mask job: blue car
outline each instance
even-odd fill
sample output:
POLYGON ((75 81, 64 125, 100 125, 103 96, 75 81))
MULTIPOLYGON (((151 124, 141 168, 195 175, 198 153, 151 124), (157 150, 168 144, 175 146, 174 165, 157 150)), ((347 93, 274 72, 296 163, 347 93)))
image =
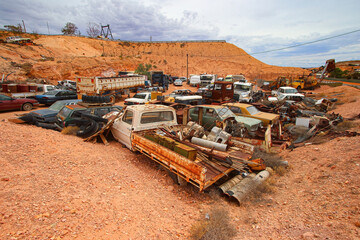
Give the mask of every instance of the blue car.
POLYGON ((73 91, 65 90, 52 90, 54 91, 50 91, 42 95, 36 95, 35 97, 37 101, 41 104, 50 105, 55 102, 59 100, 66 100, 73 99, 77 99, 77 93, 73 91))
POLYGON ((83 100, 75 99, 74 99, 72 100, 61 100, 56 102, 46 109, 44 109, 33 111, 23 116, 22 116, 18 118, 28 123, 36 124, 37 125, 40 123, 54 123, 56 120, 56 116, 58 113, 64 106, 69 105, 75 105, 83 100))

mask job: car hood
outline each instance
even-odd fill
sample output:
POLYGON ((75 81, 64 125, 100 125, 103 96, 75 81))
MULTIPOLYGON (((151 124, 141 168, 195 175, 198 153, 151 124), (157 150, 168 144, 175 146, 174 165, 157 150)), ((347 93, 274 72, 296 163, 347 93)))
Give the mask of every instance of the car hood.
POLYGON ((252 116, 259 118, 266 119, 273 121, 278 118, 279 118, 279 115, 270 113, 263 112, 259 112, 261 113, 258 113, 252 116))
POLYGON ((240 116, 236 116, 235 119, 238 122, 245 123, 243 124, 250 126, 257 125, 262 123, 262 121, 257 119, 251 118, 240 116))
POLYGON ((57 111, 56 111, 48 109, 42 109, 40 110, 32 111, 31 114, 34 114, 46 117, 49 116, 53 116, 57 114, 59 112, 57 111))

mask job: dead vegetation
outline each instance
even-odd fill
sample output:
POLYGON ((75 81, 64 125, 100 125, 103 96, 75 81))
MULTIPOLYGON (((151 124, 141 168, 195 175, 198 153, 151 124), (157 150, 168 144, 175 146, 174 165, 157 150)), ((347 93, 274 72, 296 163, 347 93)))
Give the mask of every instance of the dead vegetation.
POLYGON ((233 239, 236 235, 236 229, 231 223, 229 214, 227 210, 223 208, 216 207, 216 208, 211 209, 209 213, 202 215, 202 219, 198 220, 191 228, 190 233, 191 238, 195 240, 228 240, 233 239))

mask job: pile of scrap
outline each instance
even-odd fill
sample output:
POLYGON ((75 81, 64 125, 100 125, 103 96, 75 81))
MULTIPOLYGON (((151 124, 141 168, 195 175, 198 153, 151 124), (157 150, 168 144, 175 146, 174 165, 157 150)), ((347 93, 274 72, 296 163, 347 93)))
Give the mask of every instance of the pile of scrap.
POLYGON ((341 115, 330 112, 333 108, 337 101, 337 99, 328 99, 324 98, 317 100, 306 96, 302 101, 297 102, 293 101, 282 101, 274 103, 275 102, 264 101, 256 103, 253 103, 253 105, 265 112, 278 113, 280 116, 282 126, 283 134, 289 137, 293 144, 290 145, 292 148, 302 146, 307 142, 310 142, 317 134, 321 133, 323 138, 327 136, 329 137, 337 135, 353 136, 353 133, 341 132, 343 133, 336 132, 336 126, 344 120, 341 115))

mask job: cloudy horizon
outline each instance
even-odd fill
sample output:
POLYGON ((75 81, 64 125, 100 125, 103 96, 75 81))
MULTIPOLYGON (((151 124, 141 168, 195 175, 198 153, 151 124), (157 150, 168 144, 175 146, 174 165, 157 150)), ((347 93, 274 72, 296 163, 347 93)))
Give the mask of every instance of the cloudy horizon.
POLYGON ((324 64, 327 59, 333 58, 337 61, 360 60, 360 31, 337 37, 333 37, 360 29, 359 2, 355 0, 345 0, 340 3, 334 0, 324 1, 297 0, 293 1, 277 0, 260 0, 255 2, 246 0, 225 0, 220 3, 216 1, 194 0, 173 1, 167 0, 135 0, 131 1, 115 0, 84 0, 76 1, 64 0, 60 2, 53 0, 16 0, 10 1, 0 0, 0 29, 5 25, 17 25, 24 20, 27 32, 43 34, 61 34, 61 30, 67 22, 72 22, 77 26, 82 35, 85 35, 89 22, 105 25, 109 24, 113 35, 115 39, 138 41, 166 41, 189 40, 224 40, 235 45, 266 64, 281 66, 310 67, 316 67, 324 64), (263 52, 320 40, 326 40, 302 46, 264 53, 263 52))

